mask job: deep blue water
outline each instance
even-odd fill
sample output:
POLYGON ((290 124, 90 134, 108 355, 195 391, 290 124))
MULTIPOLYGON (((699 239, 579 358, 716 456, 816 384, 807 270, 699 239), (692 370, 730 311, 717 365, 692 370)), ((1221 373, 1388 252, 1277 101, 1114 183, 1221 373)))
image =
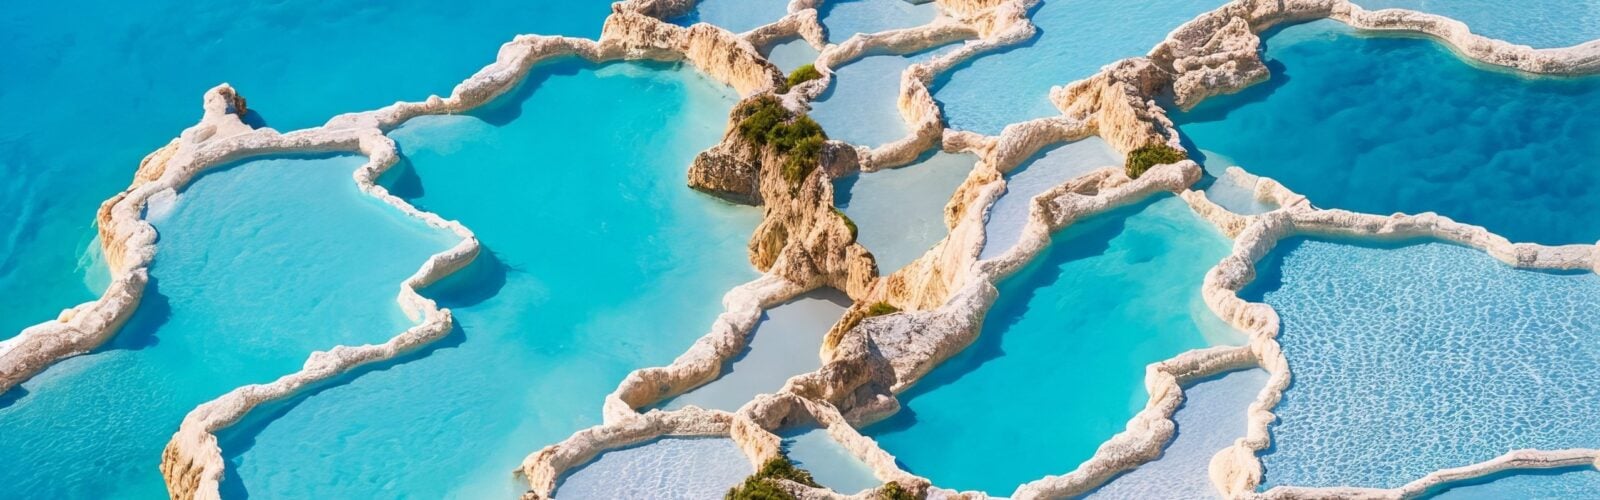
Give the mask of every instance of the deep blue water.
POLYGON ((1370 246, 1318 240, 1291 239, 1281 243, 1261 264, 1257 282, 1242 296, 1271 304, 1283 319, 1280 341, 1294 379, 1275 411, 1280 421, 1271 428, 1274 445, 1262 455, 1266 485, 1396 487, 1438 469, 1471 465, 1519 448, 1559 449, 1600 446, 1600 422, 1593 418, 1600 405, 1593 396, 1600 388, 1592 374, 1600 365, 1600 277, 1591 273, 1563 274, 1515 270, 1474 249, 1441 243, 1370 246))
POLYGON ((1266 39, 1266 59, 1275 72, 1271 80, 1234 95, 1209 99, 1191 112, 1173 116, 1188 141, 1208 156, 1207 162, 1233 162, 1256 174, 1271 177, 1307 197, 1317 206, 1380 214, 1434 211, 1464 222, 1481 225, 1512 240, 1551 244, 1592 243, 1600 239, 1600 205, 1600 159, 1600 78, 1534 78, 1471 67, 1437 43, 1425 39, 1359 37, 1341 23, 1321 21, 1284 28, 1266 39))

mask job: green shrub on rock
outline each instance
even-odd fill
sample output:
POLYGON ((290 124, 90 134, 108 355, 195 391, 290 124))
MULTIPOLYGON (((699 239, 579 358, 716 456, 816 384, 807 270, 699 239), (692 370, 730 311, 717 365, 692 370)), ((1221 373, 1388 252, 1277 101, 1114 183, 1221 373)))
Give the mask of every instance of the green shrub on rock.
POLYGON ((741 137, 760 146, 770 146, 780 155, 785 157, 782 174, 791 185, 796 186, 818 166, 827 137, 821 126, 808 116, 795 114, 784 107, 779 99, 770 95, 764 95, 746 102, 735 111, 735 116, 740 118, 737 128, 741 137))
POLYGON ((867 310, 867 317, 872 317, 885 315, 895 313, 900 311, 900 309, 886 302, 877 302, 870 305, 867 310))
POLYGON ((774 480, 782 479, 813 487, 820 487, 808 472, 796 466, 786 456, 780 455, 770 459, 754 474, 746 478, 744 482, 728 491, 724 498, 728 500, 795 500, 796 497, 779 487, 774 480))
POLYGON ((814 64, 806 64, 796 69, 788 75, 786 82, 786 87, 792 87, 809 81, 818 79, 822 77, 820 71, 815 68, 814 64))
POLYGON ((1125 168, 1127 176, 1136 179, 1151 168, 1157 165, 1173 163, 1187 159, 1186 152, 1161 143, 1155 143, 1138 148, 1129 153, 1126 160, 1125 168))
POLYGON ((879 500, 917 500, 915 496, 909 491, 896 482, 888 482, 876 493, 875 497, 879 500))

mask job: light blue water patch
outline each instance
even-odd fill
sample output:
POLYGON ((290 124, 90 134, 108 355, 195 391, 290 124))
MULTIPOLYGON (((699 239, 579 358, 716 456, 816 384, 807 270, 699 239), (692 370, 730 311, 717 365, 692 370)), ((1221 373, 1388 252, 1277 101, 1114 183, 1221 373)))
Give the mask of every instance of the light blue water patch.
POLYGON ((903 0, 843 0, 835 2, 825 2, 820 11, 820 20, 826 31, 828 43, 841 43, 857 33, 869 33, 920 26, 931 22, 938 14, 937 7, 931 1, 918 4, 903 0))
POLYGON ((1565 469, 1514 471, 1493 475, 1453 487, 1431 496, 1425 497, 1431 500, 1498 500, 1507 499, 1542 500, 1563 500, 1593 497, 1600 489, 1600 475, 1591 466, 1565 469))
POLYGON ((841 493, 848 495, 879 486, 881 482, 874 476, 873 471, 831 437, 826 429, 812 428, 801 432, 784 434, 782 445, 786 456, 798 466, 810 472, 817 483, 841 493))
POLYGON ((911 59, 895 55, 867 56, 834 69, 834 83, 813 102, 810 115, 822 125, 831 138, 869 147, 876 147, 905 137, 909 133, 898 107, 901 73, 913 63, 911 59))
POLYGON ((1274 446, 1261 456, 1266 470, 1264 485, 1397 487, 1436 470, 1478 463, 1520 448, 1558 449, 1600 446, 1600 422, 1592 417, 1600 406, 1593 396, 1600 388, 1592 375, 1600 361, 1600 278, 1591 273, 1557 274, 1512 269, 1477 250, 1441 243, 1371 246, 1292 238, 1281 243, 1261 264, 1257 282, 1242 296, 1271 304, 1282 318, 1280 342, 1294 379, 1275 410, 1280 422, 1271 429, 1274 446))
POLYGON ((1355 3, 1367 9, 1402 8, 1442 15, 1467 23, 1475 34, 1540 48, 1564 47, 1579 44, 1600 38, 1600 0, 1520 0, 1514 3, 1492 0, 1355 0, 1355 3))
POLYGON ((820 53, 805 40, 796 38, 773 46, 768 50, 767 59, 787 74, 802 66, 808 64, 813 64, 820 53))
POLYGON ((411 325, 395 302, 400 283, 430 256, 455 242, 359 192, 350 176, 365 158, 347 157, 255 160, 204 175, 180 196, 178 203, 153 221, 160 234, 150 287, 133 318, 108 344, 94 353, 65 360, 0 398, 0 477, 10 498, 160 498, 166 491, 157 468, 163 449, 185 415, 196 406, 243 384, 265 383, 299 369, 311 351, 383 341, 411 325))
POLYGON ((985 222, 986 242, 979 259, 988 259, 999 256, 1017 243, 1028 220, 1032 198, 1074 178, 1100 168, 1123 165, 1122 157, 1107 143, 1096 135, 1085 139, 1052 147, 1043 151, 1007 174, 1006 192, 993 204, 985 222))
POLYGON ((1123 208, 1070 225, 1036 261, 999 284, 999 295, 976 342, 938 367, 901 396, 902 411, 864 430, 914 473, 928 478, 941 487, 1009 496, 1018 485, 1049 475, 1067 473, 1093 454, 1099 445, 1121 430, 1149 399, 1144 384, 1146 366, 1195 348, 1243 342, 1241 335, 1225 326, 1204 304, 1199 292, 1204 274, 1228 252, 1230 243, 1174 196, 1123 208))
POLYGON ((1206 159, 1206 164, 1202 166, 1206 177, 1201 183, 1197 183, 1197 188, 1202 189, 1208 199, 1227 210, 1240 214, 1248 215, 1265 213, 1280 207, 1274 203, 1256 198, 1255 189, 1259 179, 1251 174, 1243 178, 1238 178, 1227 173, 1227 168, 1236 165, 1232 160, 1214 152, 1202 150, 1202 154, 1206 159), (1204 184, 1204 188, 1198 188, 1199 184, 1204 184))
POLYGON ((1209 464, 1213 456, 1247 434, 1247 410, 1265 385, 1270 375, 1263 370, 1252 369, 1228 373, 1185 388, 1185 401, 1174 416, 1177 432, 1172 441, 1167 444, 1160 457, 1118 477, 1086 497, 1092 499, 1158 499, 1189 500, 1220 497, 1209 479, 1209 464))
POLYGON ((686 168, 695 154, 719 141, 736 94, 686 68, 622 63, 600 66, 568 61, 538 67, 516 93, 469 114, 417 118, 392 133, 405 159, 386 181, 399 196, 472 228, 486 247, 474 265, 424 292, 452 310, 459 328, 432 348, 267 411, 224 433, 222 447, 233 472, 223 488, 233 496, 371 498, 400 496, 485 498, 514 496, 524 488, 506 472, 530 452, 599 422, 602 399, 634 368, 667 364, 703 334, 721 311, 720 299, 727 290, 756 276, 746 263, 746 242, 760 211, 728 204, 686 188, 686 168))
POLYGON ((9 338, 27 326, 56 317, 61 310, 96 298, 104 289, 105 267, 94 264, 86 249, 95 244, 93 222, 99 203, 127 186, 141 159, 199 120, 202 92, 224 81, 235 85, 267 124, 282 130, 318 125, 337 113, 374 108, 404 99, 421 100, 431 93, 448 93, 454 85, 494 59, 498 46, 525 31, 597 37, 611 0, 559 1, 555 0, 475 2, 471 9, 443 8, 437 1, 409 0, 378 3, 351 0, 254 2, 154 0, 134 5, 120 1, 92 0, 72 3, 14 2, 0 10, 0 52, 7 60, 0 74, 0 106, 10 118, 0 125, 0 221, 0 290, 27 290, 0 302, 0 338, 9 338))
POLYGON ((603 453, 594 461, 572 472, 560 482, 554 495, 559 499, 639 498, 697 500, 718 498, 755 471, 745 455, 730 438, 663 438, 641 446, 603 453))
POLYGON ((820 352, 824 335, 840 318, 851 302, 843 293, 830 289, 814 291, 764 312, 745 350, 724 367, 721 375, 714 381, 674 398, 663 405, 667 409, 677 409, 692 405, 704 408, 735 411, 758 395, 776 393, 790 377, 814 371, 821 367, 820 352))
POLYGON ((1460 221, 1480 225, 1512 240, 1549 244, 1592 243, 1600 238, 1600 220, 1587 215, 1600 212, 1600 191, 1587 189, 1600 181, 1600 78, 1532 78, 1471 67, 1434 41, 1414 38, 1361 37, 1334 21, 1321 21, 1284 28, 1266 39, 1266 55, 1273 79, 1235 95, 1215 97, 1173 118, 1192 145, 1228 156, 1253 174, 1272 177, 1320 206, 1378 214, 1436 212, 1460 221))
POLYGON ((687 26, 702 22, 712 24, 736 33, 742 33, 758 27, 778 21, 787 14, 787 0, 699 0, 691 12, 672 21, 677 24, 687 26))
POLYGON ((1030 18, 1038 28, 1035 38, 1003 51, 979 56, 937 79, 933 89, 935 98, 941 105, 949 128, 997 136, 1007 124, 1061 113, 1047 100, 1050 89, 1093 75, 1103 66, 1125 58, 1145 55, 1169 33, 1189 20, 1224 3, 1220 0, 1151 0, 1139 2, 1113 2, 1098 0, 1045 0, 1031 12, 1030 18))
POLYGON ((835 203, 858 227, 858 239, 875 257, 879 270, 884 274, 892 273, 924 254, 947 234, 944 218, 944 208, 951 196, 970 173, 977 160, 974 155, 938 152, 921 161, 902 167, 835 179, 835 203))

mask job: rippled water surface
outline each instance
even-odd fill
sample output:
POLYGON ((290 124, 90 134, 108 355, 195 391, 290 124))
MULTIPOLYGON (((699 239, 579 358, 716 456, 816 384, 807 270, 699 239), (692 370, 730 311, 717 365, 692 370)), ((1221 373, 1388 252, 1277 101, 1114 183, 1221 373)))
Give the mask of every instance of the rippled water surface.
POLYGON ((1475 464, 1518 448, 1559 449, 1600 446, 1600 422, 1592 417, 1600 407, 1594 396, 1600 387, 1592 375, 1600 365, 1600 278, 1592 274, 1557 274, 1513 269, 1474 249, 1438 243, 1374 247, 1325 241, 1296 239, 1283 242, 1262 264, 1257 283, 1244 296, 1276 307, 1282 320, 1281 344, 1295 379, 1275 411, 1280 420, 1272 429, 1274 445, 1262 458, 1266 469, 1265 485, 1396 487, 1438 469, 1475 464))
POLYGON ((1450 488, 1428 498, 1432 500, 1497 500, 1501 499, 1552 500, 1577 499, 1593 496, 1595 492, 1600 491, 1600 475, 1593 468, 1580 468, 1565 469, 1516 471, 1493 475, 1450 488))
POLYGON ((358 191, 350 175, 364 157, 254 160, 203 175, 174 204, 151 218, 161 235, 150 285, 133 319, 105 346, 91 354, 64 360, 0 398, 0 477, 9 498, 163 498, 166 492, 157 468, 165 444, 189 410, 242 384, 269 382, 300 367, 310 352, 339 345, 381 342, 411 325, 395 302, 399 283, 433 254, 455 243, 442 232, 430 230, 358 191))
POLYGON ((260 411, 249 421, 224 433, 222 447, 236 476, 223 485, 236 496, 365 498, 398 496, 479 498, 513 496, 523 489, 507 472, 527 454, 600 421, 601 401, 631 369, 667 364, 709 329, 727 289, 756 276, 746 263, 745 241, 758 218, 758 210, 732 206, 686 188, 685 169, 695 154, 720 139, 733 92, 685 68, 619 63, 597 67, 569 60, 540 67, 518 91, 482 110, 462 115, 418 118, 392 133, 407 162, 386 182, 420 207, 460 221, 475 231, 486 249, 472 267, 425 292, 453 310, 459 329, 434 347, 295 400, 260 411))
POLYGON ((942 487, 1008 496, 1021 483, 1071 471, 1124 425, 1149 400, 1144 385, 1146 365, 1191 349, 1241 340, 1206 308, 1199 295, 1202 275, 1228 252, 1229 243, 1177 198, 1168 197, 1083 220, 1056 235, 1058 240, 1032 264, 1000 284, 1000 295, 975 343, 941 365, 901 396, 904 407, 888 420, 864 429, 911 471, 929 478, 942 487))
POLYGON ((1167 445, 1158 459, 1117 477, 1111 482, 1085 497, 1092 499, 1159 499, 1186 500, 1206 498, 1220 498, 1209 479, 1209 463, 1214 455, 1247 434, 1247 410, 1265 385, 1270 375, 1262 369, 1252 369, 1225 374, 1185 388, 1185 401, 1173 417, 1178 432, 1167 445))
POLYGON ((166 1, 131 3, 95 0, 76 3, 20 2, 0 10, 0 51, 7 59, 0 76, 0 106, 10 118, 0 126, 0 212, 0 290, 29 290, 0 302, 0 339, 12 336, 26 326, 55 317, 60 310, 96 298, 103 289, 105 269, 96 265, 87 249, 95 244, 92 224, 99 202, 126 187, 141 159, 199 119, 202 92, 221 82, 234 84, 268 125, 284 130, 317 125, 334 115, 447 92, 458 82, 492 60, 498 47, 518 33, 534 32, 595 37, 609 9, 610 0, 476 2, 471 9, 453 8, 434 1, 406 0, 385 3, 293 0, 276 2, 166 1))
POLYGON ((560 499, 647 498, 667 500, 697 500, 717 498, 754 471, 745 455, 730 438, 665 438, 640 446, 603 453, 594 461, 577 469, 562 480, 555 493, 560 499))
POLYGON ((1550 244, 1591 243, 1600 238, 1600 220, 1587 215, 1600 212, 1600 191, 1589 189, 1600 181, 1600 78, 1535 78, 1471 67, 1437 43, 1425 39, 1360 37, 1340 23, 1321 21, 1285 28, 1266 39, 1266 56, 1274 78, 1235 95, 1214 98, 1173 119, 1194 146, 1229 157, 1206 162, 1236 162, 1252 173, 1273 178, 1322 207, 1381 214, 1434 211, 1464 222, 1481 225, 1512 240, 1550 244))
POLYGON ((1600 39, 1600 0, 1520 0, 1513 2, 1494 0, 1353 0, 1366 9, 1403 8, 1447 16, 1465 22, 1476 34, 1540 48, 1563 47, 1600 39))

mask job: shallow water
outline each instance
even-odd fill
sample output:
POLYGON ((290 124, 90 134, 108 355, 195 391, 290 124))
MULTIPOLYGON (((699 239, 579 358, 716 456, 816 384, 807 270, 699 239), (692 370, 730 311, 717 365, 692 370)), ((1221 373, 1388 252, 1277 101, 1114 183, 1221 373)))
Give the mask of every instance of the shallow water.
POLYGON ((786 74, 792 73, 796 69, 807 64, 813 64, 820 53, 805 40, 797 38, 777 44, 768 49, 767 58, 775 65, 786 74))
POLYGON ((400 284, 432 254, 455 242, 359 192, 350 175, 366 159, 347 157, 255 160, 206 174, 183 193, 171 211, 152 220, 160 233, 159 253, 151 269, 152 284, 132 321, 101 350, 63 361, 0 398, 0 475, 11 498, 162 498, 166 491, 157 468, 164 447, 184 416, 196 406, 240 385, 269 382, 300 367, 310 352, 344 344, 381 342, 411 325, 394 301, 400 284))
POLYGON ((812 103, 810 115, 824 127, 830 138, 870 147, 876 147, 906 137, 908 130, 897 106, 901 73, 912 64, 913 59, 895 55, 867 56, 834 69, 834 83, 812 103))
POLYGON ((814 428, 801 432, 783 434, 783 447, 786 455, 798 466, 810 472, 817 483, 846 495, 877 487, 880 483, 870 469, 830 436, 825 429, 814 428))
POLYGON ((944 208, 955 190, 970 173, 977 160, 974 155, 938 152, 918 162, 902 167, 835 179, 835 204, 858 226, 858 239, 874 256, 881 274, 891 273, 923 255, 947 234, 944 218, 944 208))
POLYGON ((1600 490, 1600 475, 1592 467, 1512 472, 1495 475, 1443 491, 1436 495, 1425 497, 1431 500, 1497 500, 1514 498, 1528 500, 1558 500, 1590 497, 1600 490))
POLYGON ((1048 475, 1067 473, 1093 454, 1101 443, 1123 429, 1130 418, 1146 404, 1145 366, 1191 349, 1242 341, 1206 308, 1199 295, 1203 274, 1229 251, 1229 242, 1191 212, 1182 201, 1171 196, 1086 219, 1064 230, 1054 244, 1032 264, 999 284, 1000 294, 976 342, 940 366, 901 396, 903 409, 887 420, 864 429, 912 472, 927 477, 940 487, 1008 495, 1019 485, 1048 475))
POLYGON ((882 31, 920 26, 931 22, 938 14, 937 8, 933 2, 916 4, 903 0, 842 0, 825 2, 819 11, 820 21, 824 27, 828 43, 840 43, 858 33, 874 33, 882 31))
POLYGON ((1048 100, 1049 88, 1066 84, 1092 75, 1105 65, 1125 58, 1145 55, 1170 32, 1194 17, 1223 4, 1223 0, 1149 0, 1141 2, 1112 2, 1097 0, 1043 0, 1029 15, 1039 30, 1034 39, 1000 52, 981 55, 939 77, 932 89, 950 128, 997 136, 1007 124, 1061 113, 1048 100))
POLYGON ((1600 78, 1531 78, 1471 67, 1436 43, 1425 39, 1359 37, 1341 23, 1322 21, 1290 27, 1268 37, 1266 54, 1274 79, 1236 95, 1212 98, 1190 112, 1173 116, 1194 146, 1226 155, 1252 173, 1274 178, 1319 206, 1379 214, 1434 211, 1463 222, 1481 225, 1512 240, 1550 244, 1591 243, 1600 238, 1600 220, 1586 215, 1600 212, 1600 191, 1587 188, 1600 182, 1600 78))
POLYGON ((1600 38, 1600 0, 1520 0, 1514 3, 1495 0, 1353 0, 1357 4, 1367 9, 1403 8, 1447 16, 1466 23, 1477 34, 1537 48, 1565 47, 1579 44, 1600 38))
POLYGON ((992 206, 985 222, 986 242, 979 258, 990 259, 1003 254, 1019 240, 1028 220, 1032 199, 1036 196, 1074 178, 1103 167, 1123 165, 1122 157, 1107 143, 1095 135, 1082 140, 1049 147, 1007 174, 1006 191, 992 206))
POLYGON ((745 455, 730 438, 663 438, 641 446, 605 452, 592 462, 573 471, 561 481, 555 493, 561 499, 639 498, 697 500, 717 498, 754 472, 745 455))
POLYGON ((398 496, 479 498, 516 495, 523 488, 507 472, 528 453, 600 421, 602 400, 631 369, 668 363, 708 330, 727 290, 756 276, 746 263, 745 241, 759 217, 759 210, 729 205, 684 187, 689 160, 719 139, 735 94, 687 69, 622 63, 597 67, 570 61, 541 67, 517 93, 470 114, 418 118, 392 133, 406 160, 387 181, 398 195, 475 230, 486 250, 469 269, 424 292, 453 310, 459 328, 435 347, 294 401, 258 412, 251 421, 224 432, 222 447, 236 476, 224 481, 225 492, 240 496, 369 498, 398 496))
POLYGON ((690 13, 672 20, 676 24, 687 26, 701 22, 710 23, 737 33, 741 33, 777 21, 787 14, 787 0, 700 0, 690 13))
POLYGON ((1295 379, 1275 411, 1280 420, 1271 430, 1275 445, 1264 454, 1265 485, 1396 487, 1438 469, 1479 463, 1518 448, 1558 449, 1600 446, 1600 422, 1592 417, 1600 407, 1593 396, 1600 387, 1592 375, 1600 362, 1600 276, 1514 270, 1477 250, 1441 243, 1371 246, 1294 238, 1283 243, 1262 262, 1257 283, 1242 296, 1250 300, 1262 300, 1276 308, 1283 322, 1279 340, 1295 379))
POLYGON ((1258 368, 1224 374, 1185 388, 1185 401, 1174 416, 1178 432, 1158 458, 1116 478, 1086 497, 1092 499, 1162 499, 1185 500, 1220 497, 1209 479, 1209 463, 1213 456, 1247 433, 1247 410, 1268 380, 1270 374, 1258 368))
POLYGON ((735 411, 758 395, 775 393, 793 376, 815 371, 821 367, 820 353, 823 337, 850 304, 848 297, 833 289, 822 289, 805 294, 798 298, 767 310, 755 328, 747 348, 727 364, 718 379, 672 399, 663 406, 667 409, 677 409, 692 405, 702 408, 735 411))
POLYGON ((267 124, 283 131, 320 124, 335 114, 378 107, 403 99, 421 100, 431 93, 444 93, 495 57, 498 46, 524 31, 597 37, 611 0, 478 2, 470 9, 441 8, 437 1, 406 0, 376 4, 348 0, 248 2, 158 0, 136 4, 97 0, 70 5, 34 2, 8 4, 0 13, 0 54, 6 54, 6 69, 0 72, 0 106, 11 118, 0 125, 0 218, 0 290, 29 290, 0 302, 0 339, 12 336, 25 327, 55 317, 63 309, 96 298, 104 288, 106 269, 93 263, 86 250, 94 245, 93 217, 100 202, 126 187, 141 159, 199 119, 202 92, 220 82, 231 82, 267 124))

